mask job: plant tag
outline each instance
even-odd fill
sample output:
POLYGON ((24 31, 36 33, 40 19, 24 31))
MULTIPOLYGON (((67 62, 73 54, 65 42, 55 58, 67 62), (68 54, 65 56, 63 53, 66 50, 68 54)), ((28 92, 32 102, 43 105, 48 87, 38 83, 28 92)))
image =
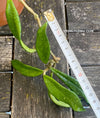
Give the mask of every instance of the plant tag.
POLYGON ((76 57, 73 51, 66 38, 66 37, 63 32, 53 12, 50 8, 49 10, 45 11, 44 14, 45 17, 55 37, 59 45, 62 50, 63 53, 69 64, 81 86, 89 102, 94 112, 97 117, 98 118, 100 118, 100 102, 95 93, 92 87, 85 74, 76 57))

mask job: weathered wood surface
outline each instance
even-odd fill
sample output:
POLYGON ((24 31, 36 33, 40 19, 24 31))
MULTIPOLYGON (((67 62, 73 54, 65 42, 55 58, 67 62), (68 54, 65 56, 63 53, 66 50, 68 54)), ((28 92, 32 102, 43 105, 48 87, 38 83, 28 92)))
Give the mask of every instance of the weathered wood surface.
POLYGON ((0 71, 4 71, 11 70, 11 66, 12 54, 12 45, 13 39, 9 37, 4 37, 6 36, 2 37, 0 35, 0 71))
MULTIPOLYGON (((93 88, 96 93, 96 94, 100 101, 100 66, 92 66, 90 67, 85 67, 83 68, 91 84, 93 88)), ((80 112, 74 112, 74 118, 96 118, 96 117, 92 109, 90 108, 86 108, 86 111, 84 112, 78 113, 80 112)))
MULTIPOLYGON (((10 110, 10 100, 11 94, 10 96, 11 88, 11 74, 4 73, 6 71, 7 73, 7 71, 11 71, 11 67, 12 53, 12 42, 13 42, 11 37, 6 37, 8 36, 2 37, 0 35, 0 71, 3 72, 3 73, 0 73, 0 112, 5 112, 10 110)), ((3 116, 5 118, 9 116, 6 115, 5 117, 3 116)))
POLYGON ((4 73, 0 73, 0 112, 5 112, 10 111, 10 99, 11 85, 11 74, 4 74, 6 73, 2 74, 4 73))
MULTIPOLYGON (((58 107, 49 99, 46 87, 43 81, 42 76, 31 78, 25 77, 20 74, 14 70, 14 75, 13 90, 13 94, 12 113, 12 117, 14 118, 18 117, 16 118, 72 118, 72 114, 71 109, 69 109, 58 107)), ((51 8, 53 9, 59 22, 63 29, 65 29, 64 24, 64 15, 63 0, 55 1, 57 0, 51 0, 47 2, 46 0, 38 1, 30 0, 26 2, 40 15, 42 23, 42 25, 45 21, 42 14, 40 13, 51 8)), ((32 47, 32 46, 35 42, 36 32, 38 28, 38 26, 29 12, 25 9, 24 10, 22 16, 21 14, 22 30, 22 38, 25 43, 29 46, 32 47)), ((36 67, 41 67, 39 68, 44 69, 44 66, 38 58, 37 54, 30 54, 24 51, 19 45, 18 41, 16 39, 15 44, 15 59, 18 59, 25 63, 36 67)), ((61 51, 50 30, 48 26, 48 36, 50 40, 51 46, 51 48, 56 55, 61 57, 62 59, 58 65, 57 67, 61 70, 64 71, 68 72, 67 71, 66 61, 64 57, 61 53, 61 51)))
POLYGON ((68 36, 70 43, 70 44, 76 55, 80 63, 80 64, 85 65, 100 65, 100 32, 96 33, 69 33, 68 36))
POLYGON ((88 33, 88 31, 93 32, 90 30, 99 30, 100 32, 100 11, 99 13, 100 9, 100 2, 69 2, 66 4, 67 10, 68 22, 69 30, 86 30, 88 33))
POLYGON ((5 114, 2 114, 2 112, 6 112, 10 111, 11 107, 10 108, 11 102, 11 74, 9 73, 4 73, 10 71, 11 71, 11 67, 12 53, 12 42, 13 42, 11 37, 5 36, 0 36, 0 118, 10 118, 9 115, 5 114))
POLYGON ((0 113, 0 118, 10 118, 10 116, 8 115, 3 114, 5 115, 2 114, 2 116, 0 113))
POLYGON ((0 27, 0 36, 7 36, 12 35, 12 34, 9 29, 8 25, 7 25, 0 27))

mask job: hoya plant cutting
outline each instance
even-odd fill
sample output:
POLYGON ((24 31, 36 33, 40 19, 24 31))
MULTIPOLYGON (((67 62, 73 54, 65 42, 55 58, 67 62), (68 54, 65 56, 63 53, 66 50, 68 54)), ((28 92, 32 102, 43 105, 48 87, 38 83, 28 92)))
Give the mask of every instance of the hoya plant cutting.
POLYGON ((83 91, 80 86, 77 80, 74 78, 64 73, 57 69, 56 68, 56 64, 59 63, 60 59, 60 58, 55 56, 53 52, 51 51, 49 41, 46 33, 47 25, 48 25, 47 22, 42 25, 39 17, 26 3, 24 0, 19 0, 25 7, 29 11, 34 15, 34 19, 37 20, 38 25, 39 27, 37 31, 36 41, 35 48, 30 48, 24 44, 24 43, 21 38, 21 25, 19 16, 17 11, 14 5, 13 0, 7 0, 6 11, 6 16, 9 27, 12 33, 19 42, 19 43, 23 49, 29 53, 37 53, 40 59, 46 66, 43 71, 41 68, 39 68, 30 66, 23 63, 18 60, 12 60, 12 64, 13 68, 14 68, 23 75, 26 76, 30 77, 34 77, 42 75, 44 82, 48 90, 48 94, 52 101, 56 104, 63 107, 70 107, 75 111, 83 111, 85 110, 81 102, 81 98, 88 102, 85 96, 83 91), (64 86, 58 82, 53 78, 53 74, 62 81, 63 84, 65 84, 64 86), (47 72, 49 71, 51 72, 50 76, 49 73, 47 76, 47 72), (52 56, 52 59, 50 59, 50 56, 52 56))

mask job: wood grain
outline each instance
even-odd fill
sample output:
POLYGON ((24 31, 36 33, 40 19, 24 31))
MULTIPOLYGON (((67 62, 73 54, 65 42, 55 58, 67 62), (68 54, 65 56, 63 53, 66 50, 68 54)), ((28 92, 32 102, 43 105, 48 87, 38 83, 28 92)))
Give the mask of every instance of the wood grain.
POLYGON ((68 36, 70 43, 70 44, 78 59, 80 63, 80 64, 85 65, 100 65, 100 55, 99 57, 100 53, 100 34, 99 32, 97 33, 69 33, 68 36))
MULTIPOLYGON (((57 106, 49 99, 47 89, 43 81, 42 76, 31 78, 25 77, 20 74, 14 70, 14 78, 13 93, 12 116, 14 118, 58 118, 72 118, 72 114, 71 109, 63 108, 57 106)), ((46 21, 43 16, 42 12, 49 9, 49 8, 53 8, 54 11, 59 22, 63 29, 65 29, 65 25, 64 16, 63 0, 60 0, 56 2, 56 0, 51 0, 47 2, 46 0, 38 1, 30 0, 26 2, 39 14, 39 15, 42 21, 42 25, 46 21)), ((35 44, 36 34, 38 27, 38 26, 34 20, 33 16, 26 10, 24 9, 21 17, 22 27, 22 38, 25 43, 29 46, 31 47, 35 44)), ((37 67, 44 69, 45 66, 41 62, 36 53, 34 54, 30 54, 26 52, 21 48, 16 39, 15 46, 15 59, 19 59, 20 60, 24 63, 37 67)), ((51 44, 51 48, 56 55, 61 57, 62 59, 58 65, 57 66, 60 70, 68 72, 67 71, 66 61, 65 59, 61 52, 61 51, 56 41, 55 40, 53 35, 49 27, 48 26, 47 33, 48 31, 48 36, 51 44)))
POLYGON ((0 27, 0 36, 4 36, 2 35, 7 36, 12 35, 12 34, 9 29, 8 25, 7 25, 0 27))
POLYGON ((10 116, 8 115, 0 115, 0 118, 10 118, 10 116))
POLYGON ((90 30, 91 33, 91 29, 92 30, 100 31, 100 11, 99 13, 100 9, 100 2, 94 2, 90 1, 92 2, 69 2, 66 4, 67 12, 68 22, 69 30, 86 30, 86 31, 90 30))
MULTIPOLYGON (((0 73, 0 112, 5 112, 10 111, 10 98, 11 84, 11 74, 0 73)), ((1 117, 0 116, 0 118, 1 118, 1 117)))
POLYGON ((11 70, 11 66, 12 54, 12 46, 13 38, 12 38, 8 36, 3 36, 5 37, 0 36, 0 71, 6 71, 4 70, 8 71, 6 70, 11 70))
MULTIPOLYGON (((96 94, 100 101, 100 66, 95 67, 93 66, 89 67, 85 67, 83 68, 87 76, 89 81, 90 81, 90 85, 91 84, 93 88, 96 93, 96 94)), ((87 108, 86 111, 87 112, 83 112, 77 113, 79 112, 74 112, 74 117, 77 118, 96 118, 96 117, 92 109, 91 108, 87 108)))

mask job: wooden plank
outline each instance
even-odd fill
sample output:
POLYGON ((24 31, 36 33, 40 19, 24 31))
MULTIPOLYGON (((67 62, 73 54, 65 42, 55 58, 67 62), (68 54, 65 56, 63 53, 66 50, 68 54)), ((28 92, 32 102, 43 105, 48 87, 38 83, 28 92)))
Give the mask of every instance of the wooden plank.
POLYGON ((9 36, 7 37, 3 36, 5 37, 0 36, 0 71, 9 70, 11 70, 11 66, 12 54, 12 44, 13 40, 12 42, 13 39, 10 37, 9 36))
MULTIPOLYGON (((100 101, 100 66, 95 67, 91 66, 92 67, 85 67, 83 68, 91 84, 97 95, 100 101)), ((77 112, 74 112, 74 118, 96 118, 96 117, 92 109, 91 108, 87 108, 85 112, 79 112, 81 113, 77 112)))
POLYGON ((99 13, 100 9, 100 2, 68 2, 67 4, 66 2, 67 11, 68 15, 67 13, 68 18, 68 22, 69 30, 86 30, 88 33, 89 29, 91 33, 91 29, 92 30, 100 31, 100 11, 99 13))
MULTIPOLYGON (((13 93, 12 112, 12 117, 15 118, 27 118, 31 117, 38 118, 64 118, 69 117, 67 118, 72 118, 71 109, 63 108, 61 108, 57 106, 50 100, 48 96, 46 87, 43 81, 42 76, 31 78, 25 77, 20 74, 14 70, 14 78, 13 93)), ((64 17, 63 0, 60 0, 56 2, 56 0, 51 0, 47 2, 46 0, 36 1, 32 0, 34 1, 28 0, 30 1, 27 1, 30 6, 38 13, 41 18, 42 22, 42 25, 45 21, 45 19, 40 15, 44 15, 39 11, 44 11, 50 9, 48 8, 53 8, 54 11, 58 20, 59 20, 60 24, 61 25, 63 29, 65 29, 64 24, 64 17)), ((25 43, 29 46, 32 47, 32 46, 35 42, 36 32, 38 28, 38 26, 34 20, 34 19, 27 10, 24 9, 23 13, 21 17, 22 27, 22 38, 25 43)), ((16 39, 15 46, 15 59, 19 59, 20 60, 24 63, 37 67, 44 69, 44 64, 42 64, 38 57, 36 53, 34 54, 30 54, 24 51, 19 45, 18 41, 16 39)), ((57 43, 54 38, 48 26, 48 36, 50 40, 51 46, 51 48, 56 55, 61 57, 62 59, 58 65, 57 68, 58 68, 63 71, 66 71, 67 73, 66 65, 66 61, 64 57, 61 52, 60 48, 59 48, 57 43)))
MULTIPOLYGON (((0 73, 0 112, 5 112, 10 110, 10 98, 11 84, 11 74, 0 73)), ((0 116, 0 118, 1 118, 1 117, 0 116)))
POLYGON ((70 44, 78 59, 80 63, 80 64, 85 65, 100 65, 100 55, 99 57, 100 53, 100 34, 99 32, 97 33, 70 33, 69 32, 68 37, 70 41, 70 44))
POLYGON ((12 34, 9 29, 8 25, 7 25, 0 27, 0 36, 4 36, 2 35, 7 36, 12 35, 12 34))
POLYGON ((10 118, 10 116, 8 115, 1 115, 0 113, 0 118, 10 118))

